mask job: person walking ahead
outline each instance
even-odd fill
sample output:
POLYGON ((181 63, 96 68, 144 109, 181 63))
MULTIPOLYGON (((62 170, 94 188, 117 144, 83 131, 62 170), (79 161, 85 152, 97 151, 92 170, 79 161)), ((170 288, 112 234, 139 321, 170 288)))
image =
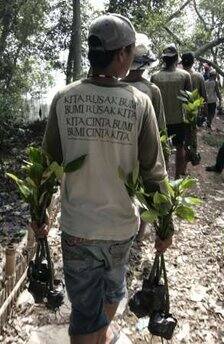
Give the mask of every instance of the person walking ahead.
POLYGON ((205 81, 205 86, 206 90, 208 107, 208 111, 207 124, 208 128, 211 128, 212 122, 214 118, 216 110, 216 106, 217 98, 219 101, 219 105, 221 108, 222 100, 222 99, 217 80, 216 81, 217 74, 215 70, 211 70, 209 74, 209 78, 205 81))
POLYGON ((191 81, 189 73, 176 67, 178 59, 178 53, 176 48, 174 44, 171 44, 163 50, 162 58, 164 66, 160 71, 152 75, 151 80, 154 83, 159 87, 161 92, 164 106, 166 119, 168 135, 170 136, 174 135, 173 139, 173 143, 176 147, 176 158, 175 169, 176 167, 175 176, 177 178, 186 174, 186 154, 185 150, 184 145, 186 134, 186 126, 184 122, 184 118, 181 101, 177 98, 180 94, 180 90, 185 90, 192 91, 191 81))
POLYGON ((148 95, 152 102, 157 120, 159 131, 166 131, 166 124, 164 108, 161 93, 159 88, 154 84, 148 80, 143 76, 144 71, 154 62, 157 60, 150 51, 149 46, 149 41, 148 37, 144 34, 137 33, 136 38, 136 43, 133 63, 132 64, 129 73, 123 80, 124 81, 139 89, 139 90, 148 95))
POLYGON ((193 66, 195 61, 195 58, 194 53, 189 51, 182 54, 181 58, 181 62, 184 69, 185 70, 190 74, 192 83, 192 88, 193 90, 197 89, 198 91, 200 96, 204 98, 205 102, 206 102, 207 97, 206 95, 205 82, 203 77, 202 74, 196 71, 193 66))
MULTIPOLYGON (((89 78, 72 83, 57 93, 52 103, 44 140, 44 149, 57 161, 67 163, 82 155, 87 155, 84 164, 80 170, 64 175, 61 192, 61 211, 62 253, 66 287, 72 306, 69 330, 71 344, 108 344, 115 343, 118 336, 111 323, 119 303, 125 293, 125 271, 131 245, 137 230, 137 219, 130 199, 123 182, 117 174, 120 166, 127 175, 133 171, 139 160, 140 172, 147 190, 162 187, 166 172, 154 110, 148 97, 133 87, 117 80, 125 76, 132 62, 135 42, 135 31, 130 21, 122 16, 114 14, 99 16, 90 27, 88 40, 89 50, 88 56, 93 74, 89 78)), ((170 239, 166 241, 156 240, 156 250, 163 251, 172 243, 170 239)))
MULTIPOLYGON (((155 113, 159 130, 162 134, 167 133, 166 123, 163 103, 161 93, 159 88, 154 84, 148 80, 143 76, 145 69, 149 67, 156 59, 150 50, 149 45, 149 39, 145 34, 137 33, 136 36, 136 43, 135 48, 134 59, 130 69, 129 74, 122 80, 135 87, 144 93, 148 95, 152 103, 155 113)), ((146 223, 142 220, 141 220, 138 234, 136 238, 137 241, 141 242, 144 236, 146 228, 146 223)), ((166 162, 166 167, 168 164, 169 156, 164 153, 164 157, 166 162)))

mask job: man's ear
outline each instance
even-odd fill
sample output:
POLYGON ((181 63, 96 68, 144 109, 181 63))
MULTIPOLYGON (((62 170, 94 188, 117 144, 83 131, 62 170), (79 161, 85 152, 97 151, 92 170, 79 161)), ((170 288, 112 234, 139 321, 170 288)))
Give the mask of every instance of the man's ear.
POLYGON ((118 64, 122 64, 124 62, 125 56, 125 48, 124 47, 120 49, 116 55, 117 59, 117 61, 120 63, 118 64))

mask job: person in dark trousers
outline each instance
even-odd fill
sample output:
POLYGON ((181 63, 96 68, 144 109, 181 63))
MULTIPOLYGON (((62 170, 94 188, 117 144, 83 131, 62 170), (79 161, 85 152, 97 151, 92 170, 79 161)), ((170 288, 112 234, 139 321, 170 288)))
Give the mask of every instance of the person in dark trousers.
POLYGON ((203 77, 201 73, 197 72, 193 67, 195 60, 195 58, 194 53, 189 51, 190 52, 183 53, 181 57, 181 62, 184 69, 185 70, 190 74, 192 83, 192 88, 193 90, 197 89, 199 93, 199 95, 205 99, 205 103, 206 101, 206 95, 205 82, 203 77))
MULTIPOLYGON (((132 201, 118 172, 120 166, 127 176, 139 164, 139 172, 147 191, 165 189, 165 180, 167 176, 154 110, 148 96, 131 86, 118 80, 125 77, 132 63, 136 38, 134 27, 128 19, 117 14, 109 14, 98 17, 90 26, 88 40, 89 51, 88 56, 91 67, 91 74, 86 80, 79 80, 66 86, 55 95, 52 103, 44 138, 43 147, 57 162, 66 164, 81 156, 87 155, 81 170, 64 174, 61 187, 61 210, 62 254, 66 288, 72 307, 69 329, 70 344, 114 344, 118 340, 119 332, 112 322, 119 304, 126 292, 126 284, 125 277, 130 249, 138 228, 138 218, 135 213, 132 201)), ((164 241, 157 239, 155 245, 157 251, 164 252, 172 241, 172 237, 164 241)), ((38 229, 43 233, 43 228, 38 229)))
POLYGON ((186 171, 187 163, 185 147, 186 133, 186 125, 184 121, 184 115, 181 102, 178 98, 181 90, 192 91, 191 79, 189 73, 184 70, 177 68, 178 56, 178 52, 174 44, 169 44, 163 51, 162 58, 164 67, 160 71, 152 75, 151 80, 154 83, 159 87, 161 92, 164 106, 168 135, 173 137, 172 141, 176 149, 175 174, 175 178, 179 178, 182 176, 186 175, 186 171))
POLYGON ((217 74, 215 70, 211 70, 209 74, 209 80, 208 78, 205 82, 205 85, 207 97, 208 110, 207 123, 208 128, 211 128, 212 124, 216 111, 217 103, 217 99, 219 102, 219 107, 221 107, 222 103, 222 99, 217 80, 216 81, 217 75, 217 74))
POLYGON ((206 169, 206 171, 211 172, 215 172, 221 174, 224 168, 224 141, 218 152, 216 159, 216 164, 211 166, 207 166, 206 169))

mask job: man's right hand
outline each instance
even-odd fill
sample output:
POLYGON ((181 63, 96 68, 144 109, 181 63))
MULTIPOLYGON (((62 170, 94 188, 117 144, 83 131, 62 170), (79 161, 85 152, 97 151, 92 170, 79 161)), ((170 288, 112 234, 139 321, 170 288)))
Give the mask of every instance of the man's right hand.
POLYGON ((158 237, 160 236, 156 236, 155 243, 155 249, 156 249, 158 253, 164 253, 167 249, 170 245, 171 247, 172 241, 172 236, 164 240, 162 240, 158 237))

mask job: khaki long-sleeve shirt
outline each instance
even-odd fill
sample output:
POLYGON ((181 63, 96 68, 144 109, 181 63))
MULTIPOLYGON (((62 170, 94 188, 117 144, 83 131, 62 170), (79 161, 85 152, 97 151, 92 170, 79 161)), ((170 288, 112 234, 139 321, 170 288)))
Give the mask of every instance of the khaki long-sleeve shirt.
POLYGON ((180 94, 180 90, 185 90, 192 91, 192 87, 191 80, 189 73, 183 70, 176 68, 170 69, 164 69, 152 75, 151 80, 154 83, 158 86, 161 92, 162 96, 165 113, 166 121, 167 125, 172 124, 184 123, 184 115, 181 101, 177 98, 180 94))
POLYGON ((146 187, 163 184, 166 172, 155 114, 149 97, 145 95, 134 87, 114 81, 110 85, 98 84, 91 80, 86 80, 73 83, 57 93, 52 103, 43 145, 46 151, 58 162, 68 163, 84 154, 88 155, 81 169, 75 172, 65 174, 62 182, 61 193, 61 229, 69 234, 88 239, 103 240, 126 240, 135 234, 137 230, 137 220, 131 200, 128 195, 123 181, 119 178, 118 171, 119 166, 123 169, 126 175, 133 171, 138 161, 140 165, 140 172, 146 187))
POLYGON ((152 102, 157 120, 159 130, 162 131, 162 130, 166 130, 166 122, 164 108, 161 94, 160 90, 156 85, 149 81, 145 79, 140 80, 142 81, 136 81, 130 82, 129 80, 129 84, 135 87, 144 93, 148 95, 152 102))

